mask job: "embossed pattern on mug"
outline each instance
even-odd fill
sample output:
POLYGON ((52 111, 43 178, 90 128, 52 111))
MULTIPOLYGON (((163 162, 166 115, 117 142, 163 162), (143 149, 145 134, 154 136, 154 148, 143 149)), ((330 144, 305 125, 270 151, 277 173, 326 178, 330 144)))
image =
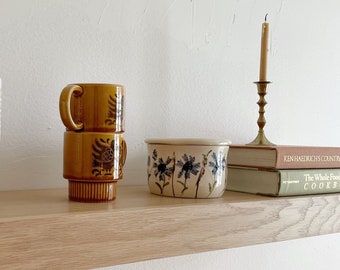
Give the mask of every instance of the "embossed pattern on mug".
POLYGON ((101 138, 95 138, 95 142, 92 146, 93 165, 92 174, 96 176, 107 175, 112 175, 115 177, 119 177, 119 157, 118 159, 120 150, 119 144, 119 140, 111 140, 111 143, 109 138, 105 140, 101 138))
POLYGON ((107 119, 106 118, 105 123, 109 126, 115 126, 116 130, 118 130, 123 127, 122 126, 123 120, 124 101, 124 97, 121 93, 117 93, 116 92, 115 97, 109 96, 108 104, 108 108, 107 119))

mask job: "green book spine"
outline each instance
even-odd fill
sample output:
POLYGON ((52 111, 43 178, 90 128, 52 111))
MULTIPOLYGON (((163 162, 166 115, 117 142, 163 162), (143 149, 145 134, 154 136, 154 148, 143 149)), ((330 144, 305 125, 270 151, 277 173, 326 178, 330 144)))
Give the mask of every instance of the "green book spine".
POLYGON ((301 195, 306 194, 314 194, 329 193, 340 192, 340 169, 312 169, 308 170, 278 170, 280 177, 280 183, 279 192, 278 196, 301 195))

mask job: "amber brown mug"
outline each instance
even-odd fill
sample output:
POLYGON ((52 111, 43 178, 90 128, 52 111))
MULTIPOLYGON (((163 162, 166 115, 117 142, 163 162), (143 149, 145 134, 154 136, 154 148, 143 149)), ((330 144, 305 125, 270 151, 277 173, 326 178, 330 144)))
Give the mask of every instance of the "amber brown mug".
POLYGON ((117 181, 123 178, 123 167, 126 159, 127 149, 125 141, 122 133, 86 132, 79 132, 67 131, 64 133, 63 172, 63 177, 69 181, 69 199, 77 201, 107 201, 115 199, 116 195, 116 185, 117 181))
POLYGON ((79 83, 67 85, 61 92, 59 102, 59 109, 61 118, 68 131, 75 131, 115 132, 124 132, 124 99, 125 91, 124 86, 116 84, 79 83))

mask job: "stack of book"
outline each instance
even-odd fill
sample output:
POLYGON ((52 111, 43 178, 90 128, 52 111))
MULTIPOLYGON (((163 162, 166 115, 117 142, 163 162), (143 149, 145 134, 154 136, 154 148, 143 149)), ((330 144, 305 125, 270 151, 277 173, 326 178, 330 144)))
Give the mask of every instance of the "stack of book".
POLYGON ((270 196, 287 196, 313 194, 340 192, 340 147, 324 147, 302 146, 262 146, 240 145, 231 145, 229 151, 227 161, 228 167, 227 190, 237 191, 270 196))

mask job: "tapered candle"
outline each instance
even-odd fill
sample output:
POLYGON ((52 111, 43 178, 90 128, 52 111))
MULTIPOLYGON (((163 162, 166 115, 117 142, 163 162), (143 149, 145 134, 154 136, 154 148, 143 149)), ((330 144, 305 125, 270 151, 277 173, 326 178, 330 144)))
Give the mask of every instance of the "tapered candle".
POLYGON ((269 24, 267 21, 267 15, 268 15, 267 13, 265 17, 265 21, 262 25, 261 47, 260 66, 259 82, 260 81, 266 81, 267 69, 267 64, 268 44, 268 40, 269 24))

